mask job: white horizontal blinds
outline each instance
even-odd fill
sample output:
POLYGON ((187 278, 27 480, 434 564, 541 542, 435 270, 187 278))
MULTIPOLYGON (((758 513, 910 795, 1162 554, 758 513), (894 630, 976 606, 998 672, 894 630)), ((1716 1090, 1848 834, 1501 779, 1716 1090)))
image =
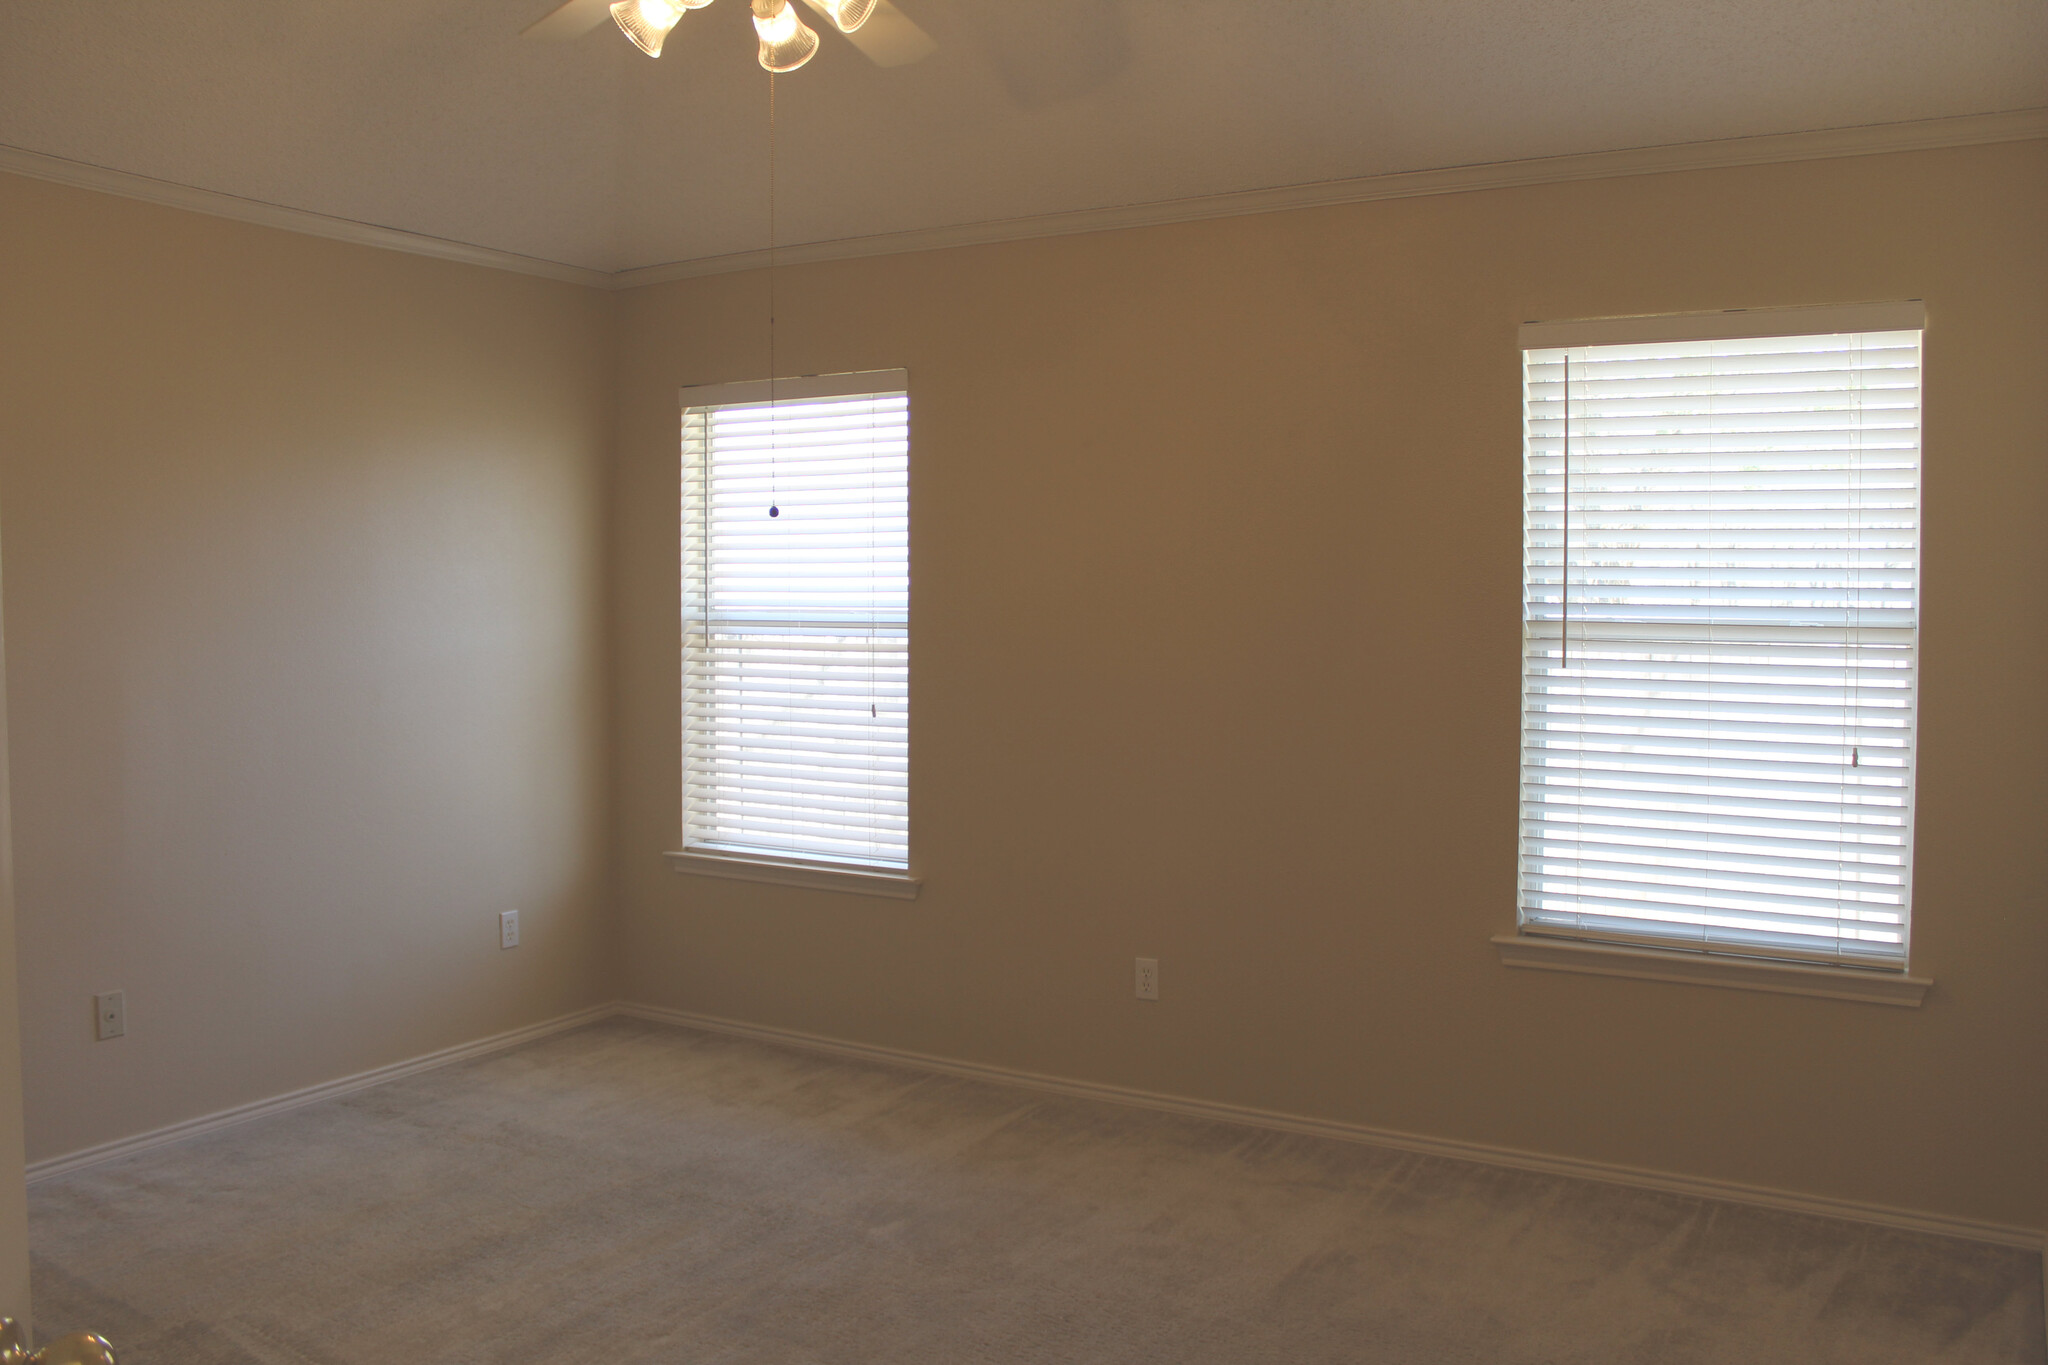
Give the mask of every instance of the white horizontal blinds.
POLYGON ((1903 968, 1907 954, 1918 583, 1920 331, 1913 330, 1525 349, 1525 633, 1521 829, 1521 923, 1527 932, 1876 967, 1903 968))
POLYGON ((684 846, 702 850, 898 868, 907 865, 908 417, 904 392, 689 407, 684 412, 684 846))

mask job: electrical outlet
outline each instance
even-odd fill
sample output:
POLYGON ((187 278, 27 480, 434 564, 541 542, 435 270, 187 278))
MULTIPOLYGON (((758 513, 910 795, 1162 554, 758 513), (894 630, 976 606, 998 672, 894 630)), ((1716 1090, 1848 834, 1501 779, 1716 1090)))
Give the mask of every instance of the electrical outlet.
POLYGON ((1159 1000, 1159 963, 1157 959, 1140 957, 1135 960, 1135 995, 1139 1000, 1159 1000))
POLYGON ((125 996, 123 991, 112 991, 95 995, 96 1040, 102 1041, 125 1036, 125 996))
POLYGON ((517 947, 520 942, 519 913, 517 910, 508 910, 500 913, 501 949, 509 949, 517 947))

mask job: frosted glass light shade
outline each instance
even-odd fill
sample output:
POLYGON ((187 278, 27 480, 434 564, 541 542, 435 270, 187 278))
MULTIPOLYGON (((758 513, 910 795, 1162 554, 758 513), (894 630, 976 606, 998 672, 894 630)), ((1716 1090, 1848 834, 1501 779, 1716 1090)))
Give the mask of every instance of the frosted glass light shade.
POLYGON ((802 23, 787 0, 754 0, 754 23, 760 39, 759 60, 762 67, 771 72, 785 72, 795 70, 808 62, 815 53, 819 42, 817 34, 802 23))
POLYGON ((701 7, 679 0, 620 0, 610 6, 610 12, 618 26, 635 45, 651 57, 659 57, 666 37, 688 8, 701 7))
POLYGON ((69 1334, 48 1343, 28 1357, 38 1365, 115 1365, 115 1355, 111 1346, 105 1339, 95 1334, 81 1332, 69 1334))
POLYGON ((850 33, 860 28, 876 8, 877 0, 825 0, 825 8, 836 27, 843 32, 850 33))
POLYGON ((112 1348, 102 1337, 86 1332, 76 1332, 59 1338, 32 1352, 28 1350, 20 1324, 11 1318, 0 1318, 0 1365, 115 1365, 116 1358, 112 1348))

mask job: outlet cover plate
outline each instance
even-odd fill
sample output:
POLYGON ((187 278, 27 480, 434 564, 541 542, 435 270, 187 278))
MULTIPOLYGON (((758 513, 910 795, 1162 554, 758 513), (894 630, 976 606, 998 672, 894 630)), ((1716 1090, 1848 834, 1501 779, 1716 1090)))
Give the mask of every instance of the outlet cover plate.
POLYGON ((122 990, 95 994, 96 1040, 103 1041, 125 1036, 125 994, 122 990))

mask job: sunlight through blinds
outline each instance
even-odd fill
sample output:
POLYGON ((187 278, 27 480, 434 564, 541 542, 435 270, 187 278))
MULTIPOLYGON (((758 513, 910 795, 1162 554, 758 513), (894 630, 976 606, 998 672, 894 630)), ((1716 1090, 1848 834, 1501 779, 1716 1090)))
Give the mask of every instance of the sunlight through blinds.
POLYGON ((684 847, 712 852, 896 869, 907 866, 908 526, 908 404, 904 391, 689 406, 683 416, 684 847))
POLYGON ((1525 584, 1520 919, 1523 932, 1853 966, 1904 968, 1908 944, 1918 591, 1921 331, 1902 329, 1525 348, 1525 584))

